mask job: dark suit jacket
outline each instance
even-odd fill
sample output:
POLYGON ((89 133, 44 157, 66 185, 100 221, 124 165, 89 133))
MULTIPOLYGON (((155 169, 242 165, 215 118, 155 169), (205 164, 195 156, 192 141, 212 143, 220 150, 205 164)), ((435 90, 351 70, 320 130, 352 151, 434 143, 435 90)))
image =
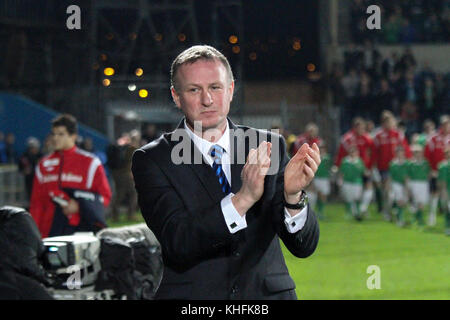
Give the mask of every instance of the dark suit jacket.
MULTIPOLYGON (((248 137, 255 133, 260 139, 279 143, 279 169, 278 174, 266 176, 263 196, 246 214, 247 228, 231 234, 227 228, 221 208, 221 201, 225 196, 211 167, 203 159, 203 164, 174 164, 171 158, 171 153, 179 141, 171 141, 175 131, 164 135, 136 151, 133 156, 132 167, 140 208, 147 224, 154 233, 161 244, 164 264, 164 274, 155 298, 164 299, 296 299, 295 284, 289 274, 280 248, 279 237, 295 256, 305 258, 313 253, 317 245, 319 237, 319 227, 313 210, 308 209, 306 224, 299 232, 292 234, 288 232, 284 223, 283 189, 284 175, 284 168, 288 161, 284 140, 281 136, 265 131, 242 126, 235 126, 229 119, 230 129, 242 129, 248 137)), ((243 184, 240 177, 244 163, 235 164, 231 165, 231 188, 233 193, 237 193, 243 184)), ((249 140, 237 135, 231 135, 229 143, 234 143, 235 149, 245 153, 244 162, 249 151, 249 140)), ((198 155, 200 152, 189 139, 190 150, 198 155)), ((239 151, 234 153, 234 161, 238 159, 239 151)), ((278 150, 272 149, 272 160, 278 150)), ((183 128, 183 120, 178 128, 183 128)))

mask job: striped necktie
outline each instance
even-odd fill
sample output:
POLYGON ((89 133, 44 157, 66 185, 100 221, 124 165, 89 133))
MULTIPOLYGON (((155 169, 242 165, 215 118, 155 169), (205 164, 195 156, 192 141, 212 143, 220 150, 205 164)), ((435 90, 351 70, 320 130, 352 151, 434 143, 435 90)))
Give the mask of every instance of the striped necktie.
POLYGON ((224 171, 222 165, 222 157, 224 150, 223 148, 218 145, 214 145, 211 149, 210 154, 213 159, 213 163, 212 167, 215 173, 218 178, 223 192, 227 195, 231 192, 231 188, 224 171))

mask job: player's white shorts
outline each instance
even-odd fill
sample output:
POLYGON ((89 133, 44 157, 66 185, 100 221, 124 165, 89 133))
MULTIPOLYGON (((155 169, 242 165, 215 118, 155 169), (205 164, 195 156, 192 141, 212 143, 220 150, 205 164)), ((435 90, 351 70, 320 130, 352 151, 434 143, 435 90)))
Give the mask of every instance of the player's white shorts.
POLYGON ((314 184, 315 189, 322 194, 328 196, 330 193, 330 180, 326 178, 314 178, 313 182, 314 184))
POLYGON ((417 204, 421 204, 426 205, 429 201, 429 185, 428 181, 409 181, 409 188, 411 192, 411 199, 413 203, 417 204))
POLYGON ((391 189, 392 195, 392 200, 398 202, 398 201, 406 203, 407 201, 407 191, 404 185, 400 183, 396 182, 392 182, 392 191, 391 189))
POLYGON ((363 191, 362 184, 349 183, 345 182, 344 182, 342 186, 342 195, 345 201, 348 202, 358 201, 361 200, 362 194, 362 189, 363 191))

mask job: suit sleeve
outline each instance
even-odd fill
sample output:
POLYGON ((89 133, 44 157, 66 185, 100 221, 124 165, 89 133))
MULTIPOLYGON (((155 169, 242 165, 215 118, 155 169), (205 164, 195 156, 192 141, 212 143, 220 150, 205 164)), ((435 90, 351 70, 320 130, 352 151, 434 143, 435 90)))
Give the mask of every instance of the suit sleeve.
POLYGON ((232 236, 227 227, 223 215, 220 202, 199 212, 188 212, 183 201, 163 171, 143 150, 139 149, 134 153, 132 161, 132 170, 140 209, 147 224, 154 233, 161 245, 165 262, 177 266, 187 267, 208 256, 216 254, 221 249, 231 243, 232 236))
POLYGON ((281 158, 280 165, 280 169, 276 178, 276 192, 272 204, 272 209, 274 213, 274 221, 277 233, 290 252, 294 255, 300 258, 305 258, 311 255, 315 250, 317 246, 319 238, 319 225, 317 221, 316 216, 310 206, 308 204, 306 222, 302 229, 294 233, 289 233, 284 223, 284 205, 283 201, 284 197, 284 169, 289 160, 286 153, 285 144, 284 140, 281 136, 280 151, 281 158))

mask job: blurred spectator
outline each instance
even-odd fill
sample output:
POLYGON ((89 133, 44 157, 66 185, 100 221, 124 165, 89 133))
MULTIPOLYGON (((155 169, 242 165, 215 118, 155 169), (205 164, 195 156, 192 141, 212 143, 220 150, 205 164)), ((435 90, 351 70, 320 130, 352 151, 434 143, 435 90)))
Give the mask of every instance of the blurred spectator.
POLYGON ((413 133, 417 133, 419 130, 419 126, 418 119, 419 115, 417 107, 412 101, 405 101, 401 108, 401 114, 400 116, 401 120, 404 124, 406 129, 405 136, 410 137, 413 133))
POLYGON ((370 1, 357 0, 353 0, 350 9, 350 16, 349 31, 353 41, 359 44, 363 43, 368 39, 372 40, 375 39, 384 43, 389 44, 427 42, 439 43, 445 41, 450 37, 450 5, 448 0, 410 0, 406 1, 402 0, 379 0, 374 3, 370 1), (366 11, 367 7, 372 4, 379 5, 383 19, 383 26, 381 30, 381 37, 378 36, 379 32, 372 29, 370 33, 365 26, 365 22, 367 18, 366 11))
POLYGON ((394 70, 394 68, 398 60, 398 57, 397 52, 393 51, 389 56, 383 59, 381 67, 381 73, 382 77, 387 78, 389 78, 393 72, 394 70))
POLYGON ((399 40, 402 23, 401 18, 395 15, 391 15, 387 20, 387 21, 383 26, 382 30, 383 38, 384 42, 388 44, 393 44, 398 42, 399 40))
POLYGON ((347 73, 351 73, 351 69, 355 69, 355 71, 359 69, 359 67, 362 55, 362 51, 357 48, 354 43, 350 43, 347 48, 344 52, 344 71, 347 73))
POLYGON ((43 155, 49 154, 53 152, 54 150, 53 138, 51 134, 49 134, 45 139, 41 151, 43 155))
POLYGON ((409 44, 415 42, 417 39, 417 34, 416 30, 412 24, 410 23, 409 19, 404 19, 402 23, 402 27, 400 33, 400 39, 403 44, 409 44))
POLYGON ((6 162, 12 164, 17 163, 18 159, 17 153, 14 146, 15 142, 15 135, 12 133, 8 133, 5 138, 5 148, 6 158, 6 162))
POLYGON ((284 137, 286 144, 286 150, 290 150, 290 149, 292 145, 295 141, 297 137, 289 131, 283 127, 277 124, 273 124, 271 127, 271 130, 278 133, 284 137))
POLYGON ((352 113, 354 115, 361 116, 367 119, 375 120, 378 115, 378 108, 374 108, 372 92, 371 87, 371 79, 366 72, 362 72, 361 75, 357 93, 355 97, 355 100, 353 104, 352 113))
POLYGON ((362 65, 363 69, 369 73, 372 77, 376 77, 381 63, 380 58, 381 60, 381 56, 378 50, 376 49, 371 41, 367 39, 364 43, 364 48, 362 54, 362 65))
POLYGON ((345 100, 346 98, 344 90, 342 83, 343 71, 341 66, 336 62, 332 64, 332 69, 329 76, 328 81, 329 86, 332 92, 336 93, 333 97, 333 104, 338 106, 342 106, 345 105, 345 100))
POLYGON ((112 221, 119 221, 120 207, 125 201, 127 208, 127 216, 128 220, 133 221, 137 219, 136 214, 138 209, 137 202, 137 196, 135 191, 133 178, 131 170, 131 164, 132 156, 135 150, 140 147, 141 136, 138 131, 134 130, 132 132, 123 134, 117 141, 115 144, 109 146, 107 151, 108 163, 114 182, 115 188, 111 206, 112 221))
POLYGON ((35 168, 39 160, 43 155, 40 150, 40 143, 38 139, 34 137, 29 137, 26 142, 26 146, 27 148, 25 152, 21 155, 19 162, 19 170, 24 174, 26 191, 28 201, 31 198, 32 186, 35 173, 35 168))
POLYGON ((417 63, 413 53, 410 47, 405 47, 405 49, 402 56, 400 60, 399 67, 403 73, 411 70, 411 68, 416 67, 417 63))
POLYGON ((109 175, 107 168, 105 167, 107 162, 107 158, 106 153, 100 150, 95 149, 94 146, 92 138, 88 137, 84 138, 82 143, 81 144, 81 148, 87 151, 96 155, 100 160, 102 164, 105 168, 107 175, 109 175))
POLYGON ((437 115, 437 109, 435 104, 436 100, 436 92, 433 80, 429 77, 427 77, 424 82, 422 91, 420 99, 421 103, 421 107, 420 114, 425 118, 435 119, 437 115))
POLYGON ((415 80, 414 75, 412 71, 405 73, 405 77, 402 84, 401 91, 401 102, 409 102, 416 103, 418 99, 418 85, 415 80))
POLYGON ((311 122, 306 125, 305 132, 297 137, 296 141, 292 144, 290 152, 292 156, 296 154, 296 153, 301 147, 304 143, 308 143, 308 144, 311 148, 314 142, 315 143, 319 146, 320 145, 322 140, 319 136, 319 130, 318 126, 314 123, 311 122))
MULTIPOLYGON (((384 110, 388 110, 393 112, 394 114, 394 108, 395 110, 394 104, 396 103, 394 91, 390 88, 389 80, 383 79, 380 82, 379 88, 376 92, 375 97, 375 103, 374 103, 377 109, 380 108, 384 110)), ((377 118, 370 118, 374 120, 377 118)), ((376 117, 378 117, 377 113, 376 112, 376 117)))
POLYGON ((424 24, 424 40, 427 42, 439 42, 444 41, 443 36, 444 35, 442 27, 437 15, 433 13, 425 19, 424 24))
POLYGON ((143 144, 146 144, 151 142, 157 138, 158 137, 156 125, 151 123, 149 123, 144 126, 144 127, 142 135, 143 144))
POLYGON ((373 120, 378 126, 379 110, 383 109, 391 111, 396 117, 405 122, 409 136, 419 131, 423 119, 428 118, 434 121, 438 120, 439 115, 450 111, 450 73, 445 74, 439 73, 432 69, 427 61, 424 61, 422 68, 418 68, 416 59, 410 46, 405 48, 400 58, 396 51, 391 51, 387 57, 378 56, 370 41, 365 41, 365 47, 363 51, 352 43, 344 53, 344 65, 334 63, 331 72, 328 77, 328 85, 332 93, 332 103, 340 108, 340 129, 342 134, 349 130, 351 118, 355 116, 361 116, 368 120, 373 120), (366 58, 369 54, 370 58, 366 58))

